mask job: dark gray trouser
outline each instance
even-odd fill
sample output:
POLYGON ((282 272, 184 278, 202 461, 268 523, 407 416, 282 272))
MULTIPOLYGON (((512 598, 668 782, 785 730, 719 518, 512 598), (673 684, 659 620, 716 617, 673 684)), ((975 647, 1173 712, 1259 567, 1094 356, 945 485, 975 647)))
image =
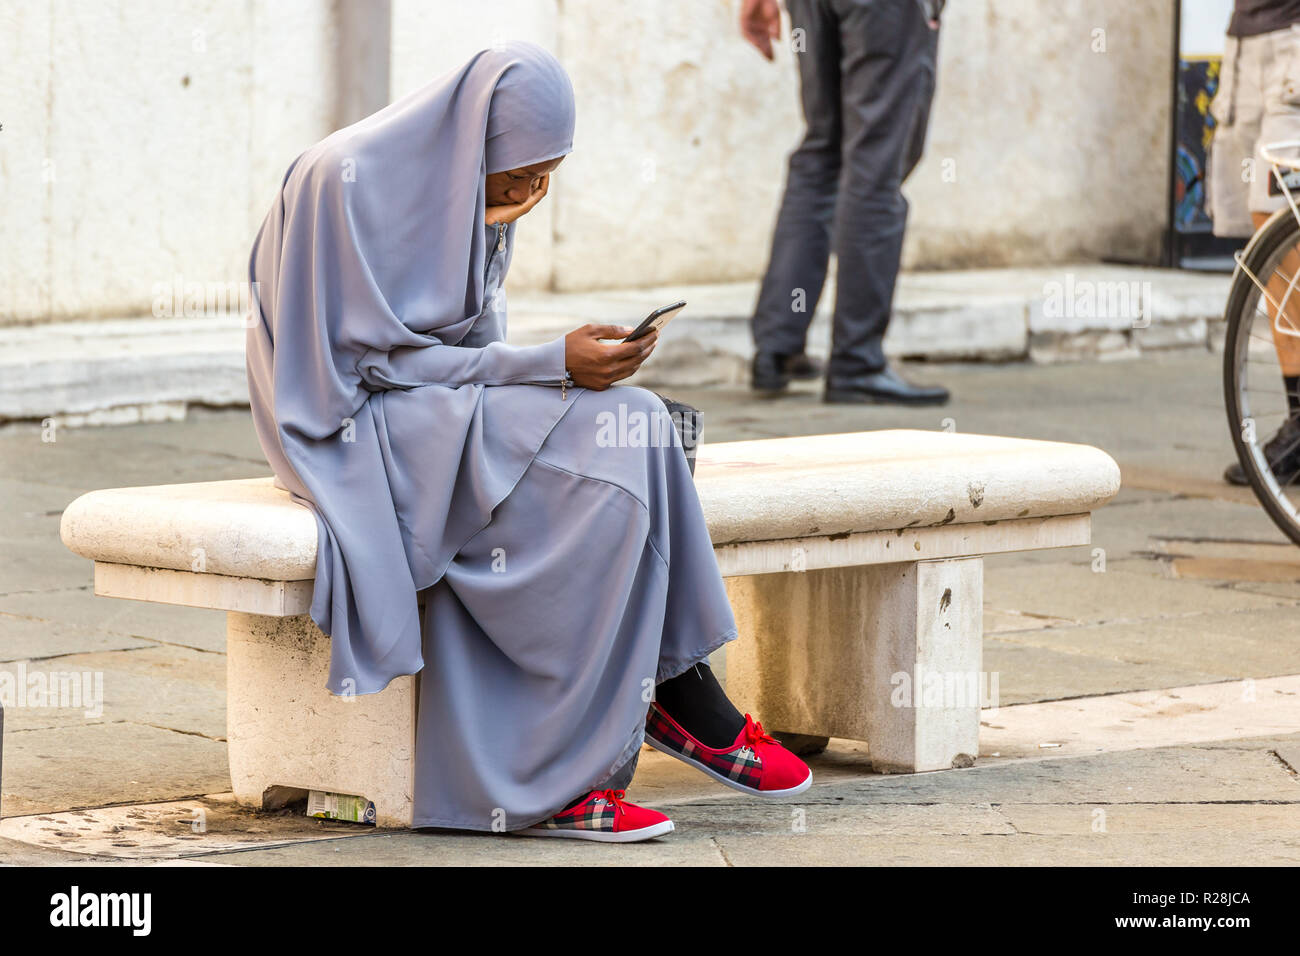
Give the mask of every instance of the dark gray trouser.
POLYGON ((899 188, 921 156, 934 88, 938 31, 928 27, 925 0, 787 0, 793 30, 803 29, 804 50, 796 53, 807 134, 790 158, 785 191, 774 234, 770 259, 751 327, 759 350, 788 354, 804 351, 807 332, 823 287, 832 245, 837 257, 837 288, 828 376, 844 379, 884 368, 883 338, 889 321, 908 208, 899 188))

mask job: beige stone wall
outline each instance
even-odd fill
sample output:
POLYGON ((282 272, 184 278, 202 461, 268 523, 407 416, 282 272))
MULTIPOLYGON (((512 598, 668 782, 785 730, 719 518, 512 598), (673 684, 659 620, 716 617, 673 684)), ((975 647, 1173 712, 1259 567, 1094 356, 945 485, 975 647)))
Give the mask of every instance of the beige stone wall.
POLYGON ((905 263, 918 268, 972 267, 1112 258, 1157 262, 1165 227, 1169 165, 1173 3, 1162 0, 950 0, 944 15, 938 87, 926 155, 905 188, 912 204, 905 263), (956 171, 956 182, 945 181, 944 168, 956 171), (1098 40, 1104 40, 1105 52, 1093 52, 1098 40))
MULTIPOLYGON (((391 82, 392 98, 397 98, 464 63, 474 52, 506 39, 529 40, 557 53, 558 0, 479 0, 473 3, 439 0, 394 0, 392 7, 392 49, 391 82)), ((570 169, 567 159, 562 174, 557 176, 549 197, 516 228, 518 247, 511 263, 510 289, 546 289, 552 285, 554 214, 563 196, 570 169)))
POLYGON ((765 265, 770 229, 783 180, 785 156, 801 135, 792 53, 784 48, 776 65, 768 63, 738 37, 735 4, 715 0, 619 5, 616 17, 603 0, 567 0, 558 43, 580 99, 579 126, 556 217, 555 285, 561 289, 733 280, 754 277, 765 265))
POLYGON ((287 163, 327 127, 332 95, 321 81, 332 61, 330 7, 315 0, 260 0, 238 4, 214 0, 163 3, 50 1, 0 4, 0 85, 4 90, 0 158, 0 192, 6 199, 0 223, 0 321, 148 314, 155 282, 224 282, 245 279, 249 244, 287 163))
MULTIPOLYGON (((529 38, 559 53, 571 73, 580 104, 575 149, 554 181, 553 224, 528 220, 511 284, 536 286, 548 272, 553 288, 571 290, 749 279, 762 272, 784 175, 786 156, 802 135, 794 54, 784 45, 770 65, 738 37, 738 0, 673 0, 617 4, 602 0, 509 0, 474 5, 499 11, 495 16, 470 15, 455 0, 395 0, 395 90, 400 93, 502 35, 529 38)), ((1155 262, 1165 223, 1173 8, 1169 0, 954 0, 945 10, 937 93, 926 155, 905 188, 913 206, 904 263, 922 269, 1023 264, 1110 257, 1155 262)))
MULTIPOLYGON (((290 159, 334 126, 340 38, 336 0, 205 0, 18 3, 0 2, 0 195, 0 323, 148 314, 155 284, 174 280, 225 283, 244 278, 249 244, 290 159)), ((557 51, 571 71, 580 104, 576 148, 556 177, 552 201, 525 222, 512 287, 579 289, 753 278, 763 267, 787 154, 801 134, 793 53, 782 47, 776 65, 766 63, 736 36, 737 0, 656 0, 640 4, 598 0, 392 0, 391 89, 395 96, 439 74, 495 39, 528 38, 557 51)), ((908 187, 913 209, 906 261, 916 267, 972 266, 1118 256, 1152 259, 1163 227, 1167 156, 1171 4, 1165 0, 1097 0, 1045 4, 1027 0, 953 0, 945 16, 938 94, 928 154, 908 187), (1093 52, 1094 29, 1106 30, 1106 53, 1093 52)))

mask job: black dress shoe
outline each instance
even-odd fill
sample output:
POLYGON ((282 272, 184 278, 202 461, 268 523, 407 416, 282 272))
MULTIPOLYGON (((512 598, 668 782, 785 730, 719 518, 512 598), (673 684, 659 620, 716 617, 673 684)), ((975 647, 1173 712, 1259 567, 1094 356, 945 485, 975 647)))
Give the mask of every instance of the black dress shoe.
POLYGON ((791 380, 791 376, 784 366, 783 356, 776 353, 759 350, 755 353, 751 366, 751 386, 753 390, 763 392, 778 392, 784 390, 791 380))
POLYGON ((777 392, 785 389, 791 380, 806 380, 819 378, 824 368, 822 363, 802 352, 796 353, 779 353, 760 350, 753 356, 751 371, 751 384, 754 391, 777 392))
MULTIPOLYGON (((1264 446, 1265 458, 1273 474, 1282 486, 1295 482, 1300 475, 1300 416, 1293 416, 1287 420, 1264 446)), ((1225 469, 1224 480, 1235 485, 1248 485, 1249 482, 1244 470, 1239 462, 1234 462, 1225 469)))
POLYGON ((920 405, 942 405, 950 399, 949 389, 941 386, 916 385, 903 380, 891 367, 887 366, 879 371, 846 378, 828 378, 823 398, 826 403, 866 403, 920 405))
POLYGON ((794 380, 816 380, 823 374, 824 364, 819 360, 802 352, 785 357, 784 368, 794 380))

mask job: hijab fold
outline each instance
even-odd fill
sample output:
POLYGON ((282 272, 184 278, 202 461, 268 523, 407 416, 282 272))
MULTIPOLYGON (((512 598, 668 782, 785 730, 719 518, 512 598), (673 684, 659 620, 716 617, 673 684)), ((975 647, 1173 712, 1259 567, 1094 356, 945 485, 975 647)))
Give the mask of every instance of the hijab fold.
POLYGON ((259 441, 281 485, 317 514, 319 535, 312 619, 332 639, 329 689, 335 693, 370 693, 421 667, 417 594, 459 541, 419 539, 402 516, 414 503, 401 500, 407 476, 394 474, 389 414, 381 403, 388 389, 420 389, 420 413, 432 415, 432 450, 420 479, 421 497, 450 502, 469 449, 489 455, 491 443, 480 435, 484 387, 532 381, 556 381, 564 375, 563 340, 520 349, 496 341, 483 348, 457 348, 483 311, 487 255, 484 176, 563 156, 573 147, 574 101, 569 79, 555 57, 532 44, 512 43, 476 54, 467 64, 304 151, 293 163, 251 249, 250 276, 256 294, 246 342, 250 401, 259 441))

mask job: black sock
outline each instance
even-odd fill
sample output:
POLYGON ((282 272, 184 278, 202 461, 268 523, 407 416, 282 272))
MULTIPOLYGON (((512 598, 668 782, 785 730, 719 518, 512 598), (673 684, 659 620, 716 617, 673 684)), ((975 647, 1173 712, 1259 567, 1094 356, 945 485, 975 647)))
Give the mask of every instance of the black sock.
POLYGON ((572 809, 585 800, 590 795, 591 791, 588 791, 575 798, 558 811, 556 815, 572 809))
POLYGON ((1284 376, 1283 377, 1288 406, 1288 413, 1290 417, 1294 417, 1300 413, 1300 376, 1284 376))
POLYGON ((679 675, 657 685, 654 698, 672 718, 694 737, 708 747, 723 748, 732 745, 745 725, 745 720, 726 696, 707 663, 701 662, 679 675))

